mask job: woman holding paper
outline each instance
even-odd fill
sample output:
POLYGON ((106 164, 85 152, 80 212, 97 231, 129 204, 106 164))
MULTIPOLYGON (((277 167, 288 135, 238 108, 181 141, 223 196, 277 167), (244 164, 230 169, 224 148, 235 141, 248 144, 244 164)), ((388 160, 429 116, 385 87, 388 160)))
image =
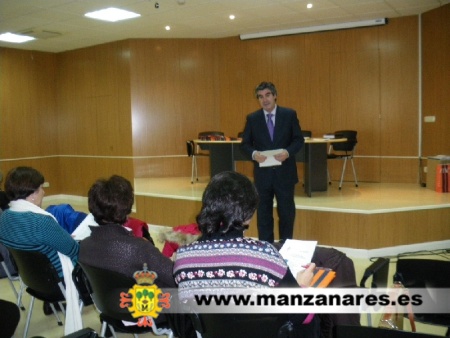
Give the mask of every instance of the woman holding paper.
MULTIPOLYGON (((257 207, 259 199, 255 187, 247 177, 235 172, 223 172, 214 176, 204 191, 201 210, 197 218, 197 222, 202 235, 196 242, 178 249, 174 266, 174 275, 178 288, 180 301, 187 301, 193 299, 195 295, 209 295, 214 290, 220 291, 227 288, 260 288, 305 286, 309 285, 313 277, 314 262, 305 270, 297 274, 295 279, 285 261, 273 245, 267 242, 244 237, 244 232, 249 226, 250 221, 257 207)), ((304 314, 296 314, 291 317, 296 331, 303 337, 319 337, 319 326, 315 316, 304 314), (309 325, 301 325, 306 320, 309 325)))

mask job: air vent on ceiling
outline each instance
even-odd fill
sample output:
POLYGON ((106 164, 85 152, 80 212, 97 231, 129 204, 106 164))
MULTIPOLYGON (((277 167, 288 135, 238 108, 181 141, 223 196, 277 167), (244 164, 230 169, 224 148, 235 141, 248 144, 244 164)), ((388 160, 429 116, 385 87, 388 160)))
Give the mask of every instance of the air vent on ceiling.
POLYGON ((28 29, 20 32, 19 33, 19 34, 29 36, 31 36, 37 39, 47 39, 61 36, 62 34, 58 32, 49 31, 47 30, 28 29))

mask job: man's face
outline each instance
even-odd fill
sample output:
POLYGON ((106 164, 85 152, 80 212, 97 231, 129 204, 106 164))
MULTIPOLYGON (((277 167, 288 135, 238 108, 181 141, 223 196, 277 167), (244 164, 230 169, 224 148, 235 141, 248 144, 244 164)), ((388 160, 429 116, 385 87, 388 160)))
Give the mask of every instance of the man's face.
POLYGON ((270 112, 273 110, 276 104, 276 95, 273 95, 271 91, 269 89, 265 89, 257 92, 257 97, 262 108, 267 111, 270 112))

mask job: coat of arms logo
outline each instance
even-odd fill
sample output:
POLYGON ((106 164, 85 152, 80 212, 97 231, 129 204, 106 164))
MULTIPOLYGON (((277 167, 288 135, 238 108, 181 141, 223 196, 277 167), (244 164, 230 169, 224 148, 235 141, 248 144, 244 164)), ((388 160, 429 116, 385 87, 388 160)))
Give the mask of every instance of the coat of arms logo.
POLYGON ((170 293, 164 293, 154 283, 158 276, 155 271, 149 271, 145 262, 143 265, 143 270, 136 271, 133 276, 137 283, 133 288, 128 290, 128 293, 123 292, 120 294, 121 298, 120 306, 123 308, 127 307, 133 318, 138 318, 138 326, 152 326, 153 320, 151 319, 158 317, 163 308, 170 308, 170 293))

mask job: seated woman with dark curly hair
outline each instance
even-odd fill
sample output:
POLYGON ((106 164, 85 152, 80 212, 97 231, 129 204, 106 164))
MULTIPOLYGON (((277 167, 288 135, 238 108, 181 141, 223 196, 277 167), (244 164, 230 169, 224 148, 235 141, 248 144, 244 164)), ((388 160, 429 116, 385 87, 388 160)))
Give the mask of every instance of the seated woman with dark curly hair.
MULTIPOLYGON (((174 276, 179 289, 179 298, 182 303, 194 299, 194 295, 210 295, 228 288, 251 288, 294 287, 309 285, 312 279, 315 264, 311 263, 308 269, 301 272, 294 278, 285 261, 274 246, 267 242, 244 237, 244 232, 249 226, 250 221, 258 205, 258 194, 252 182, 245 176, 235 172, 222 172, 213 177, 204 192, 202 199, 202 208, 197 218, 197 222, 202 235, 196 242, 179 248, 177 252, 174 267, 174 276)), ((318 317, 305 314, 296 314, 291 317, 296 335, 303 337, 319 337, 318 317)))
POLYGON ((147 263, 149 268, 159 274, 156 283, 159 287, 176 287, 172 274, 173 262, 162 254, 151 242, 135 236, 123 226, 131 212, 134 199, 134 192, 131 183, 123 177, 114 175, 107 179, 99 179, 93 184, 88 193, 88 204, 89 210, 98 226, 90 226, 91 235, 80 242, 80 250, 79 259, 82 263, 118 272, 131 277, 135 271, 142 270, 143 263, 147 263))
MULTIPOLYGON (((107 179, 99 179, 93 184, 88 193, 88 206, 98 226, 91 226, 91 235, 80 242, 79 262, 89 265, 120 273, 127 276, 132 277, 136 271, 142 270, 143 264, 147 264, 149 270, 156 272, 158 276, 154 283, 160 288, 177 288, 172 274, 173 268, 173 261, 166 257, 148 240, 134 236, 132 232, 126 229, 123 224, 127 222, 127 218, 131 211, 134 200, 134 192, 131 183, 123 177, 115 175, 107 179)), ((180 315, 176 319, 178 324, 177 330, 182 331, 176 336, 182 338, 195 336, 191 323, 185 323, 184 316, 180 315), (181 325, 187 325, 181 330, 181 325)), ((155 320, 155 324, 160 325, 165 323, 169 315, 160 314, 155 320)))

